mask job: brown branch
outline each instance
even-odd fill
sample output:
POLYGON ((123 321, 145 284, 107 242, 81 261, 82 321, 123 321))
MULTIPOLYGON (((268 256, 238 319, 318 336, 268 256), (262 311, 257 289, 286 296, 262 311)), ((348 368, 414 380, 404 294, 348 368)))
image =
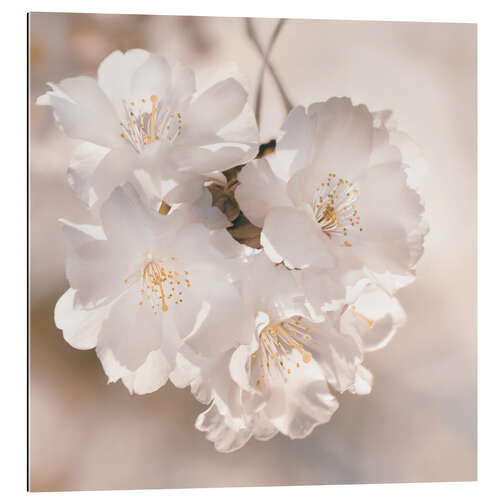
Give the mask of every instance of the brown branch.
POLYGON ((287 113, 291 110, 293 106, 290 101, 282 84, 273 66, 269 60, 270 52, 285 22, 285 19, 280 19, 275 28, 265 51, 258 40, 251 18, 246 18, 247 34, 256 47, 263 59, 263 64, 261 69, 257 91, 255 112, 257 123, 260 124, 260 115, 262 96, 263 79, 266 68, 268 68, 277 86, 287 113))

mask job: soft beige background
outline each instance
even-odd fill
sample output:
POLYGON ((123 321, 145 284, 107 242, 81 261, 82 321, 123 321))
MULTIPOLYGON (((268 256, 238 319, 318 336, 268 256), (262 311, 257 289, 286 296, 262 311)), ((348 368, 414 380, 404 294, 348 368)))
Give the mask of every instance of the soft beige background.
MULTIPOLYGON (((56 220, 61 216, 80 223, 92 221, 81 203, 74 197, 64 177, 74 143, 57 130, 48 109, 34 106, 35 98, 46 90, 44 83, 82 74, 94 76, 99 62, 112 50, 139 47, 162 53, 205 72, 234 60, 246 78, 253 97, 260 66, 258 54, 247 38, 244 19, 61 14, 31 14, 31 305, 30 478, 32 490, 112 489, 476 480, 476 25, 288 20, 270 57, 294 104, 307 104, 336 95, 347 95, 373 109, 393 109, 399 125, 424 149, 429 165, 424 191, 431 229, 426 241, 426 253, 417 267, 418 281, 398 295, 408 314, 408 323, 385 349, 367 356, 367 365, 375 375, 374 391, 368 396, 340 395, 341 406, 329 424, 318 427, 308 439, 295 441, 280 436, 266 443, 253 441, 233 455, 219 454, 192 425, 202 407, 188 393, 169 385, 149 396, 130 396, 121 384, 109 385, 93 351, 76 351, 66 344, 53 322, 53 305, 67 287, 63 263, 68 247, 56 220)), ((265 79, 262 140, 271 138, 285 116, 271 79, 265 79)), ((260 39, 267 40, 276 21, 255 20, 260 39)))

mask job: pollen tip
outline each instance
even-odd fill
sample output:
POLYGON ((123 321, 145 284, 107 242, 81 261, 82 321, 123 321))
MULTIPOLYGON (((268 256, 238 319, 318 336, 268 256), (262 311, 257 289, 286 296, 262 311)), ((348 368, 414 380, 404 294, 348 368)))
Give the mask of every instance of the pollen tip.
POLYGON ((311 361, 312 357, 311 353, 307 351, 306 351, 302 354, 302 358, 304 362, 305 363, 309 363, 311 361))

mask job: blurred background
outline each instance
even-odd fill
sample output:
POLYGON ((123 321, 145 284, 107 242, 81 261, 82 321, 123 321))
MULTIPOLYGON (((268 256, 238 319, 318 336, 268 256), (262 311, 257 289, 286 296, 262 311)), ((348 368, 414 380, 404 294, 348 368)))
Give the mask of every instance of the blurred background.
MULTIPOLYGON (((247 35, 245 19, 228 18, 33 13, 30 17, 31 51, 31 209, 30 488, 34 491, 288 485, 476 480, 476 25, 469 24, 409 23, 288 20, 279 35, 270 58, 293 104, 305 104, 335 96, 349 95, 355 103, 365 102, 371 110, 392 109, 398 125, 421 146, 428 162, 427 181, 423 187, 431 230, 426 240, 426 251, 417 268, 417 281, 398 295, 408 315, 408 322, 384 350, 367 355, 366 365, 375 375, 373 392, 367 396, 340 395, 340 407, 329 423, 318 427, 307 439, 293 441, 281 436, 267 442, 250 441, 244 448, 230 455, 219 454, 192 425, 203 408, 186 390, 178 390, 169 384, 150 396, 131 396, 121 383, 108 385, 94 351, 78 351, 67 345, 53 321, 53 307, 67 287, 63 266, 68 247, 57 220, 60 216, 79 223, 94 222, 66 182, 66 171, 75 143, 56 128, 49 108, 35 106, 36 97, 47 91, 46 82, 79 75, 95 76, 99 62, 115 49, 144 48, 206 72, 234 62, 246 78, 253 102, 261 65, 261 58, 247 35)), ((286 114, 271 77, 265 75, 262 120, 262 142, 274 137, 286 114)), ((261 45, 266 46, 277 20, 253 19, 261 45)))

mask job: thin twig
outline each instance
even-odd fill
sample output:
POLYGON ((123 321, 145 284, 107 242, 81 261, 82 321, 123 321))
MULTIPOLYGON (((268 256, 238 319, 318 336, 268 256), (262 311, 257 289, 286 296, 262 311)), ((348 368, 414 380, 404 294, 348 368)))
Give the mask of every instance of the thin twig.
POLYGON ((264 51, 258 40, 252 23, 250 18, 246 18, 247 32, 249 37, 256 47, 263 59, 263 63, 259 79, 257 90, 255 115, 256 114, 257 123, 260 123, 260 112, 262 97, 262 93, 263 79, 266 67, 268 68, 277 86, 287 113, 292 109, 292 105, 276 72, 273 66, 269 61, 269 56, 273 46, 283 26, 285 19, 280 19, 273 32, 266 51, 264 51))

